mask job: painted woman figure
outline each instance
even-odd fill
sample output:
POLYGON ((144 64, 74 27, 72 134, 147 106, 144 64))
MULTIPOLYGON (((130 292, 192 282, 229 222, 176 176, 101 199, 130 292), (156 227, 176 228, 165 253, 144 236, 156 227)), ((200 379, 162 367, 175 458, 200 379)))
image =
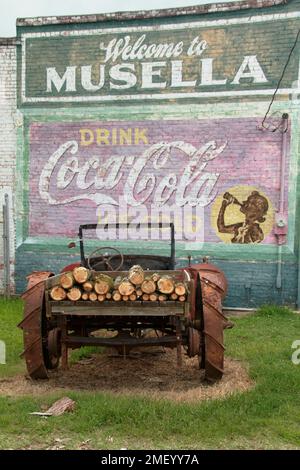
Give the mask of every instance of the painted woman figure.
POLYGON ((259 224, 265 221, 265 216, 269 208, 267 199, 257 191, 253 191, 248 197, 247 200, 240 203, 234 196, 227 192, 223 196, 223 201, 218 216, 217 223, 218 231, 221 233, 226 233, 234 235, 230 242, 235 243, 260 243, 264 238, 264 234, 262 229, 259 224), (240 210, 245 216, 245 221, 229 225, 225 225, 224 216, 226 209, 230 204, 236 204, 240 206, 240 210))

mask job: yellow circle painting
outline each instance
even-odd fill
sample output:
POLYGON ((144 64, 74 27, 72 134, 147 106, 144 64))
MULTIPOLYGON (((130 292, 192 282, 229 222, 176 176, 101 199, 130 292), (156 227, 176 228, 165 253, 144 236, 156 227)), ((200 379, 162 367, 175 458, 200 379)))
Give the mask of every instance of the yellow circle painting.
POLYGON ((211 218, 211 224, 219 238, 226 243, 235 243, 243 244, 260 243, 265 239, 272 229, 274 222, 274 211, 271 201, 260 189, 250 186, 239 185, 228 189, 229 190, 216 197, 212 207, 211 218))

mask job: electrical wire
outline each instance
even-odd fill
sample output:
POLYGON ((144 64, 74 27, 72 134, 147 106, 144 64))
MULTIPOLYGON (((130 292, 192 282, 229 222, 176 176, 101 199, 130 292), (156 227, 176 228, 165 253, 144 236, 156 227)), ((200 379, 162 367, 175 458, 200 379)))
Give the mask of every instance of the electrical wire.
POLYGON ((290 51, 286 62, 277 85, 270 102, 266 113, 262 121, 261 126, 266 129, 268 128, 264 125, 270 111, 272 105, 275 99, 275 97, 279 89, 280 85, 285 73, 289 63, 290 59, 297 44, 299 37, 300 33, 300 29, 299 29, 297 34, 293 45, 290 51))

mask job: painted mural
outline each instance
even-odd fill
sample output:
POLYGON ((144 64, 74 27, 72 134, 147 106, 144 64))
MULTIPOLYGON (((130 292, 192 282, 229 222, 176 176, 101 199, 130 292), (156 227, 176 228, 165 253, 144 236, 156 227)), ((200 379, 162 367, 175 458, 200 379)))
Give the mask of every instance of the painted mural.
POLYGON ((271 202, 266 195, 249 186, 238 186, 230 189, 230 192, 226 191, 223 195, 218 197, 212 212, 212 225, 219 236, 224 242, 248 244, 251 243, 261 243, 271 232, 274 221, 274 212, 271 202), (218 214, 216 219, 216 212, 218 209, 218 214))
POLYGON ((259 129, 259 120, 254 118, 206 120, 96 121, 76 122, 34 122, 30 125, 29 200, 29 236, 76 236, 79 223, 136 222, 174 220, 177 241, 243 244, 269 244, 277 243, 273 232, 274 216, 279 197, 282 134, 265 132, 259 129))
MULTIPOLYGON (((299 224, 299 37, 299 0, 273 6, 225 11, 182 13, 171 16, 138 17, 129 21, 127 14, 113 17, 60 18, 20 22, 17 31, 17 114, 12 110, 17 137, 16 245, 15 276, 18 293, 24 290, 27 275, 34 270, 59 272, 64 266, 79 260, 79 247, 69 250, 70 242, 77 240, 78 226, 87 223, 132 222, 132 226, 147 221, 174 222, 176 231, 176 266, 186 266, 188 262, 200 262, 205 255, 224 272, 230 285, 225 304, 230 307, 254 307, 267 303, 299 303, 299 269, 297 228, 299 224), (288 113, 288 133, 283 133, 282 117, 288 113), (274 94, 275 98, 265 121, 265 114, 274 94), (267 129, 260 130, 263 119, 267 129)), ((92 233, 86 247, 98 246, 101 238, 105 247, 114 239, 122 252, 169 254, 169 232, 134 230, 115 231, 110 228, 92 233)), ((5 179, 8 171, 5 157, 3 161, 5 179)))
MULTIPOLYGON (((272 20, 277 20, 277 28, 273 26, 268 15, 206 21, 195 21, 180 23, 131 26, 49 32, 25 32, 22 37, 22 70, 21 74, 22 88, 21 98, 23 103, 56 102, 96 102, 116 100, 187 98, 209 98, 211 93, 215 97, 262 95, 272 95, 285 62, 286 57, 298 31, 298 20, 293 14, 273 15, 272 20), (278 30, 285 30, 285 41, 278 41, 278 30)), ((298 63, 295 55, 291 59, 284 76, 279 93, 285 93, 298 78, 298 63)))

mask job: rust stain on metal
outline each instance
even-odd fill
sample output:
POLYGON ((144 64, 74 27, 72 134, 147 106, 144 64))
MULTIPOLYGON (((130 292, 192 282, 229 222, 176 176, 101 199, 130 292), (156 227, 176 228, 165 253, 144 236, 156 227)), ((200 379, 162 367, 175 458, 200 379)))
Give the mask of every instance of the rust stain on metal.
POLYGON ((25 295, 29 289, 40 282, 44 281, 45 280, 49 277, 53 275, 54 274, 48 271, 33 271, 33 272, 25 278, 28 280, 27 291, 23 294, 22 298, 25 298, 23 297, 24 295, 26 299, 27 298, 25 295))
POLYGON ((43 345, 43 328, 42 321, 44 305, 45 284, 45 280, 53 274, 50 272, 34 272, 27 277, 28 281, 28 289, 22 296, 24 303, 24 317, 18 326, 23 329, 24 345, 24 350, 22 354, 26 362, 28 372, 31 378, 36 379, 44 379, 48 378, 47 369, 45 365, 43 345))
MULTIPOLYGON (((111 317, 119 334, 113 338, 89 336, 86 332, 107 327, 106 320, 92 312, 90 319, 83 310, 80 315, 76 315, 76 308, 82 308, 81 302, 65 302, 60 304, 68 304, 64 309, 63 314, 46 317, 46 307, 50 309, 50 313, 55 302, 51 302, 45 294, 45 289, 54 283, 56 278, 50 279, 53 273, 47 272, 35 272, 28 276, 28 289, 22 296, 25 304, 24 309, 24 318, 19 326, 24 330, 24 342, 25 348, 23 354, 25 358, 29 375, 34 379, 48 377, 47 369, 57 368, 62 354, 62 366, 67 367, 67 349, 84 345, 93 345, 114 347, 126 356, 132 347, 143 346, 163 345, 173 348, 177 348, 178 356, 178 366, 181 362, 181 345, 186 345, 189 357, 198 356, 200 368, 205 369, 205 378, 210 381, 215 381, 222 377, 224 370, 224 344, 223 331, 228 325, 227 319, 222 312, 222 303, 227 291, 227 282, 223 273, 215 266, 208 263, 196 264, 177 272, 180 279, 185 275, 189 279, 190 287, 189 294, 188 309, 182 311, 178 317, 168 320, 166 325, 173 330, 173 334, 169 335, 165 332, 161 336, 148 338, 122 333, 123 329, 133 328, 143 322, 154 329, 161 329, 160 318, 151 317, 142 319, 143 309, 147 307, 147 301, 144 307, 133 301, 134 307, 141 308, 141 313, 136 318, 136 311, 117 314, 117 317, 111 317), (68 330, 73 331, 72 335, 68 335, 68 330)), ((174 303, 170 302, 164 306, 164 318, 174 314, 174 303)), ((109 310, 106 304, 105 308, 109 310)))
POLYGON ((200 351, 201 335, 200 331, 192 327, 188 327, 188 353, 189 357, 193 357, 197 355, 200 355, 200 351))
POLYGON ((52 356, 56 358, 59 358, 61 354, 61 332, 59 328, 55 328, 51 330, 50 331, 48 335, 48 349, 50 356, 52 356))
POLYGON ((227 324, 226 318, 222 312, 222 303, 227 291, 227 281, 224 274, 215 266, 208 263, 201 263, 190 266, 188 270, 196 285, 194 296, 191 302, 190 318, 191 322, 199 332, 198 338, 193 331, 189 331, 189 352, 193 353, 199 348, 199 357, 200 367, 205 369, 205 376, 207 380, 213 381, 221 378, 224 371, 224 342, 223 331, 227 324))
POLYGON ((222 303, 227 291, 227 282, 223 273, 214 266, 207 264, 203 264, 199 270, 199 274, 201 282, 203 309, 203 330, 204 352, 205 375, 207 380, 218 380, 223 376, 224 370, 224 338, 223 331, 226 325, 226 319, 222 312, 222 303))

